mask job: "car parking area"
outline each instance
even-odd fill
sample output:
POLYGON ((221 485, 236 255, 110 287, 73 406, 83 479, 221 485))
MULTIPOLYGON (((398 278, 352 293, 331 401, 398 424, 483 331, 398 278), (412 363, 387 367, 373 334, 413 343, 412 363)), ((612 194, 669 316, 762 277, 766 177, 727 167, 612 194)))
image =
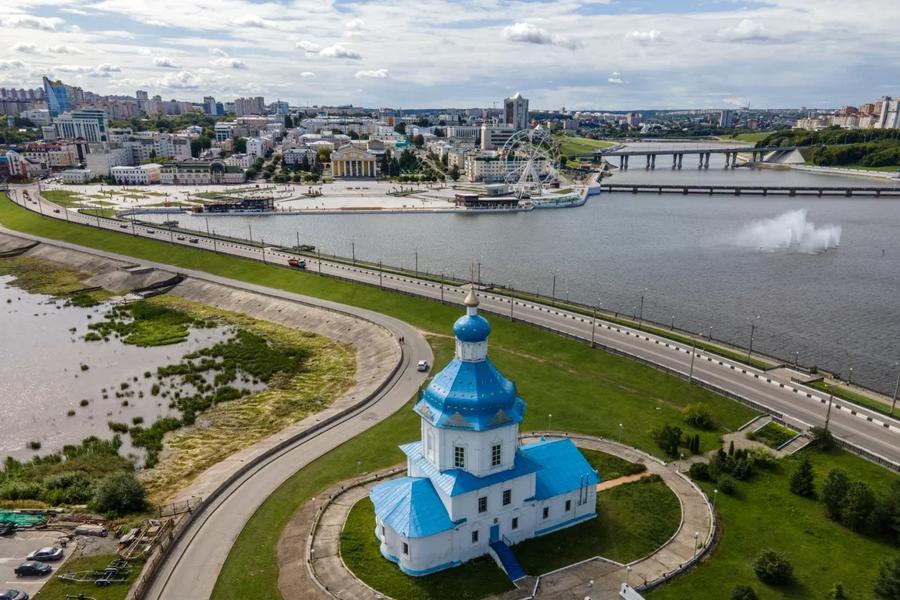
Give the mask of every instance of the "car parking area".
POLYGON ((59 540, 65 536, 59 532, 47 531, 21 531, 9 536, 0 537, 0 590, 15 589, 26 592, 32 597, 40 590, 49 578, 55 575, 68 556, 67 551, 62 561, 52 562, 53 571, 51 575, 43 577, 17 577, 13 571, 18 565, 26 561, 25 557, 32 551, 49 546, 59 546, 59 540))

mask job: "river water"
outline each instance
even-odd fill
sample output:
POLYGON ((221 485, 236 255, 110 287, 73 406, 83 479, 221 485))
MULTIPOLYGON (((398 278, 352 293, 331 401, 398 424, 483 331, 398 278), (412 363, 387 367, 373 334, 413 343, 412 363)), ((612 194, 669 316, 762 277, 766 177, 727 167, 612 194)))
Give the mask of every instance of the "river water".
MULTIPOLYGON (((753 348, 805 366, 816 365, 852 377, 853 381, 890 392, 897 374, 895 363, 900 357, 900 199, 695 196, 620 193, 595 195, 581 208, 533 211, 529 213, 467 215, 447 214, 221 216, 208 219, 212 228, 222 234, 245 238, 251 225, 254 239, 293 246, 296 236, 326 252, 350 256, 352 242, 358 258, 413 268, 417 251, 419 270, 465 276, 473 262, 480 263, 481 280, 550 295, 555 274, 557 297, 602 304, 605 309, 638 314, 643 294, 643 318, 698 332, 747 346, 753 321, 757 322, 753 348)), ((670 170, 671 159, 660 158, 654 171, 643 170, 643 159, 632 158, 629 171, 615 174, 609 182, 697 183, 843 186, 894 186, 890 181, 766 169, 723 169, 724 158, 713 155, 709 170, 698 170, 696 159, 686 155, 682 171, 670 170)), ((204 230, 204 218, 183 216, 180 225, 204 230)))
MULTIPOLYGON (((159 418, 176 414, 168 406, 168 400, 151 396, 150 387, 159 380, 155 376, 157 367, 179 363, 185 354, 214 344, 230 336, 230 327, 191 329, 187 340, 178 344, 148 348, 126 345, 114 337, 105 342, 87 342, 82 339, 90 323, 101 320, 108 307, 104 305, 88 308, 68 306, 45 295, 29 293, 8 284, 12 277, 4 276, 0 278, 0 360, 0 458, 7 456, 23 459, 35 455, 28 442, 41 442, 40 455, 61 449, 64 444, 78 444, 83 438, 93 435, 106 439, 113 435, 107 424, 110 420, 131 426, 133 417, 142 417, 147 427, 159 418), (123 382, 134 395, 129 398, 115 397, 123 382), (150 379, 143 376, 148 370, 154 375, 150 379), (80 406, 81 400, 88 400, 87 406, 80 406)), ((122 455, 132 452, 129 435, 123 435, 122 455)))

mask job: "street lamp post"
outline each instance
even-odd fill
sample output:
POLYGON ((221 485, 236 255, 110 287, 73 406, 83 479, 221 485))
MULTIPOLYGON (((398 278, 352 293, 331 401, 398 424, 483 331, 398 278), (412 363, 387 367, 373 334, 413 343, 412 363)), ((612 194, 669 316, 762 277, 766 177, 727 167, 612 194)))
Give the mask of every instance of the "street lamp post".
POLYGON ((252 231, 252 225, 248 223, 249 241, 251 245, 253 244, 252 231))
POLYGON ((415 259, 415 277, 418 278, 418 254, 417 250, 414 251, 415 259))
POLYGON ((829 398, 825 422, 825 430, 827 431, 829 427, 830 419, 830 415, 832 406, 833 398, 833 392, 826 383, 826 388, 829 392, 829 398))
POLYGON ((753 342, 756 324, 760 317, 756 316, 754 320, 751 321, 751 330, 750 339, 747 357, 749 361, 752 352, 753 342))
POLYGON ((897 402, 898 392, 898 388, 900 388, 900 361, 895 362, 895 368, 898 368, 898 374, 893 393, 891 412, 891 416, 893 416, 895 408, 897 402))
POLYGON ((382 290, 383 288, 383 275, 382 260, 383 259, 379 258, 379 286, 382 290))
POLYGON ((708 339, 711 343, 712 339, 712 331, 713 327, 711 325, 709 328, 708 339))
POLYGON ((514 320, 514 299, 511 292, 512 290, 512 281, 509 279, 507 289, 509 295, 510 311, 510 321, 513 322, 514 320))
POLYGON ((670 330, 674 330, 675 318, 674 314, 671 319, 671 325, 670 330))
POLYGON ((592 322, 591 337, 591 348, 595 348, 595 335, 597 320, 597 313, 599 309, 600 305, 599 300, 593 308, 592 322))
POLYGON ((640 303, 639 318, 638 316, 639 322, 640 324, 642 320, 643 307, 644 303, 644 297, 647 291, 647 287, 641 294, 640 303))
POLYGON ((354 265, 355 265, 355 241, 351 241, 351 260, 354 265))
POLYGON ((552 274, 552 300, 555 304, 556 297, 555 295, 556 285, 556 274, 554 271, 552 274))
POLYGON ((696 557, 699 550, 698 541, 699 536, 699 532, 695 531, 694 534, 694 557, 696 557))
POLYGON ((696 352, 696 344, 695 339, 692 335, 691 358, 689 374, 689 383, 692 383, 694 364, 696 352))
POLYGON ((552 429, 551 428, 552 420, 552 413, 550 414, 548 414, 548 430, 552 429))
POLYGON ((799 351, 795 351, 795 368, 798 367, 799 367, 799 351))
POLYGON ((618 443, 621 443, 624 428, 624 424, 623 423, 619 423, 619 428, 618 443))
POLYGON ((717 500, 718 490, 717 488, 713 490, 714 494, 713 503, 713 512, 715 515, 717 500))
POLYGON ((440 298, 441 304, 444 304, 444 275, 445 274, 441 273, 440 286, 440 298))
POLYGON ((853 367, 850 367, 849 369, 848 382, 849 385, 852 385, 853 367))

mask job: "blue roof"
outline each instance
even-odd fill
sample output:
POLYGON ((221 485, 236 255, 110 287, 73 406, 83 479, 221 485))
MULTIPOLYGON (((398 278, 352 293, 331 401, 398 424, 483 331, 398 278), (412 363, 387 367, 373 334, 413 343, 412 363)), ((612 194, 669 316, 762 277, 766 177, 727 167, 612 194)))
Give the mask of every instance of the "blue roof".
POLYGON ((524 455, 531 461, 539 466, 536 478, 535 500, 542 500, 578 489, 586 485, 593 486, 600 482, 600 477, 570 439, 560 439, 549 441, 543 441, 521 446, 518 452, 524 455))
POLYGON ((470 315, 462 315, 454 324, 453 329, 456 338, 464 342, 481 342, 486 340, 490 333, 491 329, 490 325, 486 319, 478 314, 470 315))
POLYGON ((402 536, 413 538, 427 537, 452 529, 454 525, 430 480, 426 478, 403 477, 382 482, 371 490, 370 497, 374 505, 376 517, 402 536))
POLYGON ((449 496, 457 496, 539 471, 540 466, 521 453, 517 451, 513 467, 484 477, 477 477, 468 472, 461 469, 455 469, 440 471, 422 455, 421 442, 413 442, 399 447, 410 458, 417 468, 427 476, 435 486, 449 496))
POLYGON ((417 413, 436 427, 465 429, 479 431, 521 422, 526 411, 526 403, 518 397, 515 384, 503 376, 487 358, 476 362, 469 362, 454 358, 447 367, 435 376, 424 391, 414 409, 417 413))

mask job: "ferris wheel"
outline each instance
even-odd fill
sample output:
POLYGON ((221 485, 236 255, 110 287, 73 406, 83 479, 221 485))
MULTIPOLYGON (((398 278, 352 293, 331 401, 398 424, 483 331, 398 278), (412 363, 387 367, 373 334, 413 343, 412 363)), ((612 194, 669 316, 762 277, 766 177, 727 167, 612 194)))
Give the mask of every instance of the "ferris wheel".
POLYGON ((541 128, 518 130, 507 140, 500 152, 501 160, 505 161, 507 174, 505 180, 511 191, 519 198, 525 198, 542 195, 551 187, 558 184, 559 180, 558 166, 560 162, 559 148, 549 131, 541 128))

